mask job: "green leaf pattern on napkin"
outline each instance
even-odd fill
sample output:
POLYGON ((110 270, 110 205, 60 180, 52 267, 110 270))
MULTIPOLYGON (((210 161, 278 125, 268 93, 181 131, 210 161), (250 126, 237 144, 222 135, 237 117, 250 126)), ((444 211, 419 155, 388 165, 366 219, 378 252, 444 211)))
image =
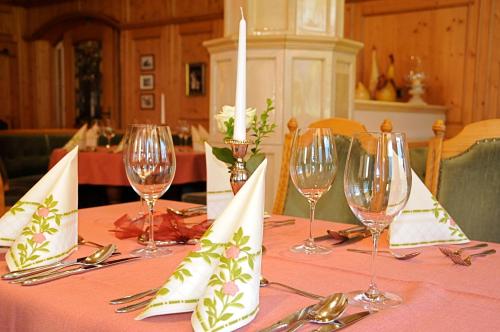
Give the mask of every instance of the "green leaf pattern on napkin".
POLYGON ((19 212, 24 211, 22 205, 37 205, 36 210, 31 217, 31 222, 23 228, 21 234, 26 237, 26 242, 17 244, 16 248, 19 259, 16 259, 12 251, 11 255, 14 260, 17 267, 23 269, 33 265, 40 258, 42 253, 48 253, 50 241, 47 239, 47 235, 54 235, 59 231, 58 227, 60 226, 62 217, 76 212, 76 210, 65 213, 59 213, 58 205, 58 201, 54 200, 53 196, 49 195, 42 203, 38 203, 18 201, 9 211, 14 215, 19 212))
MULTIPOLYGON (((225 244, 224 254, 220 255, 219 272, 213 274, 210 278, 208 285, 214 288, 215 298, 207 297, 203 299, 203 303, 208 320, 208 322, 199 320, 205 330, 210 331, 216 331, 225 326, 231 325, 231 323, 224 323, 233 318, 234 312, 230 312, 231 308, 236 309, 240 309, 244 308, 242 301, 244 293, 240 291, 238 284, 246 284, 252 280, 252 275, 243 271, 247 265, 253 271, 255 258, 261 254, 261 250, 255 253, 251 253, 251 247, 247 245, 251 237, 244 234, 241 226, 234 234, 232 240, 225 244)), ((197 313, 198 318, 202 316, 198 311, 197 313)), ((200 310, 198 305, 196 311, 200 310)))
POLYGON ((407 214, 426 213, 431 212, 439 223, 445 224, 449 224, 449 228, 451 236, 456 236, 462 238, 466 238, 465 234, 461 230, 459 227, 457 227, 455 222, 447 212, 440 204, 434 196, 431 196, 433 203, 433 209, 404 210, 402 213, 407 214))

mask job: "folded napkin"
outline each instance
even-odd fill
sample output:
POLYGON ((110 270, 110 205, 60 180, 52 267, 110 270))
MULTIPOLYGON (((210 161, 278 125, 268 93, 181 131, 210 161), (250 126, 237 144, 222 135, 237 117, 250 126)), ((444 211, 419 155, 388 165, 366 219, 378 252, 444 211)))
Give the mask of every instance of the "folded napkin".
POLYGON ((391 223, 389 232, 391 248, 404 248, 442 244, 458 244, 470 242, 469 240, 452 218, 447 212, 433 196, 417 175, 412 170, 412 185, 409 199, 402 213, 391 223))
POLYGON ((251 321, 259 310, 259 284, 261 269, 265 176, 267 161, 264 161, 257 169, 223 212, 201 239, 198 247, 185 258, 158 292, 145 310, 135 319, 142 319, 156 315, 194 311, 191 320, 194 331, 233 331, 251 321))
POLYGON ((96 122, 92 127, 85 132, 85 148, 93 151, 97 148, 98 144, 99 132, 100 131, 99 127, 96 122))
POLYGON ((85 149, 85 145, 86 141, 85 140, 87 128, 87 124, 84 124, 63 147, 66 151, 68 151, 72 150, 75 146, 79 146, 80 151, 81 150, 85 149))
POLYGON ((198 130, 195 126, 191 126, 191 131, 192 145, 193 151, 199 152, 203 152, 205 151, 204 146, 204 141, 201 136, 198 130))
MULTIPOLYGON (((155 223, 155 239, 162 241, 169 241, 186 242, 191 239, 198 239, 201 237, 211 224, 208 220, 203 221, 190 227, 188 227, 181 217, 173 213, 168 212, 166 213, 154 215, 155 223)), ((113 231, 118 239, 137 237, 143 233, 145 221, 148 216, 146 215, 133 219, 126 214, 115 221, 114 224, 116 228, 113 231)))
POLYGON ((62 260, 77 248, 78 230, 78 216, 77 212, 78 198, 78 148, 76 147, 62 159, 41 179, 0 219, 0 245, 11 246, 6 255, 6 259, 8 266, 11 271, 50 264, 62 260))
POLYGON ((208 132, 202 125, 198 124, 198 132, 203 142, 205 142, 209 140, 209 134, 208 132))
POLYGON ((226 164, 218 159, 213 155, 211 146, 205 142, 205 146, 207 178, 207 215, 208 219, 215 219, 222 213, 234 196, 230 184, 230 174, 226 164))

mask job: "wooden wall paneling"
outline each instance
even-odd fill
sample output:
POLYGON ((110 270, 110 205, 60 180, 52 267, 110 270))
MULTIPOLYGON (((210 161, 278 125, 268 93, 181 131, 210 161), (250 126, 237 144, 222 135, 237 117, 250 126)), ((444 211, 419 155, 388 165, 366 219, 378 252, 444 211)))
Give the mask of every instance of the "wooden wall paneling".
MULTIPOLYGON (((170 12, 169 5, 171 5, 172 1, 158 0, 128 0, 129 6, 129 12, 128 23, 144 23, 153 21, 159 21, 168 17, 170 12)), ((188 1, 192 7, 194 4, 190 1, 188 1)))
POLYGON ((32 35, 36 31, 43 25, 57 17, 65 15, 69 13, 73 13, 78 11, 79 6, 77 1, 73 1, 71 2, 65 2, 42 6, 31 7, 31 8, 27 10, 26 35, 32 35))
POLYGON ((447 116, 447 127, 451 133, 464 125, 464 110, 467 110, 468 94, 472 93, 473 77, 469 74, 474 64, 469 61, 468 52, 474 49, 475 31, 477 23, 476 12, 477 5, 472 1, 456 0, 432 1, 426 0, 418 1, 414 0, 401 2, 390 0, 351 3, 347 6, 351 17, 347 20, 350 25, 345 31, 352 35, 346 36, 361 41, 366 45, 359 56, 358 78, 368 85, 371 66, 371 50, 374 45, 377 49, 379 69, 382 74, 387 70, 388 56, 392 52, 395 56, 396 80, 399 85, 406 84, 405 75, 409 72, 410 66, 409 59, 410 55, 419 55, 422 59, 424 71, 428 74, 424 99, 430 104, 445 104, 449 109, 447 116))
POLYGON ((224 2, 221 0, 193 0, 189 1, 183 0, 177 0, 171 1, 172 9, 172 15, 175 17, 192 17, 218 13, 222 13, 223 11, 224 2))
POLYGON ((127 1, 123 0, 78 0, 78 9, 88 12, 94 12, 102 14, 115 19, 120 22, 125 22, 128 5, 127 1))
POLYGON ((52 48, 48 41, 37 41, 33 43, 34 57, 33 84, 35 85, 34 94, 34 100, 36 112, 36 120, 35 124, 37 128, 48 128, 53 127, 52 119, 55 119, 55 108, 53 106, 52 73, 53 66, 52 57, 52 48))

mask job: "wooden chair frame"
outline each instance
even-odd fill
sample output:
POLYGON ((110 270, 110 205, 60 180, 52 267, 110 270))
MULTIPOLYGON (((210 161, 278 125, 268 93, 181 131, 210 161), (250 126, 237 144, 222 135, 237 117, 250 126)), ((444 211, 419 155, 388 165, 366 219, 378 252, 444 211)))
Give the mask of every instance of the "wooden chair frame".
MULTIPOLYGON (((283 146, 283 151, 277 190, 273 208, 273 214, 282 214, 284 210, 290 178, 289 168, 290 164, 291 146, 293 137, 298 127, 297 119, 291 118, 287 124, 289 131, 285 136, 283 146)), ((350 137, 357 132, 367 132, 366 127, 362 124, 353 120, 342 118, 329 118, 316 121, 309 125, 310 128, 322 128, 320 127, 334 128, 334 133, 345 136, 350 137)), ((384 132, 392 132, 392 124, 390 120, 384 120, 380 128, 384 132)))
POLYGON ((441 161, 461 154, 466 151, 479 141, 486 139, 500 139, 500 119, 491 119, 472 123, 467 125, 454 137, 444 141, 445 127, 443 120, 437 120, 432 127, 434 132, 435 136, 429 143, 429 148, 426 166, 426 174, 425 183, 433 195, 437 196, 441 161))

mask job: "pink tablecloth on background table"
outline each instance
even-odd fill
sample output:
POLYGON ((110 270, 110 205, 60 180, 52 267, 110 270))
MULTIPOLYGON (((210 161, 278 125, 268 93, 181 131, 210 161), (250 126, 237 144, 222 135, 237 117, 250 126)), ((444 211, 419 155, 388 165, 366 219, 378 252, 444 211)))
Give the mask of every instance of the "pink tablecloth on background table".
MULTIPOLYGON (((133 320, 137 313, 119 314, 114 313, 115 306, 108 305, 108 300, 162 285, 181 260, 193 247, 185 246, 173 246, 174 255, 162 258, 137 261, 63 279, 42 285, 27 287, 0 282, 0 331, 171 331, 191 331, 190 313, 168 315, 151 318, 141 321, 133 320)), ((397 293, 403 297, 404 302, 401 306, 374 314, 350 327, 350 331, 497 331, 500 323, 500 286, 500 254, 475 259, 471 267, 454 265, 434 247, 421 248, 422 254, 412 260, 401 261, 391 258, 379 257, 377 264, 379 288, 397 293)), ((287 250, 306 236, 308 224, 306 220, 299 219, 292 225, 264 230, 264 243, 267 249, 263 259, 263 275, 272 280, 286 283, 308 291, 326 295, 335 292, 345 292, 368 287, 370 271, 370 256, 346 251, 347 247, 370 248, 370 238, 345 246, 336 246, 331 254, 323 256, 309 256, 294 254, 287 250)), ((103 243, 116 243, 120 251, 126 254, 139 245, 132 239, 118 241, 110 230, 113 222, 125 212, 136 213, 139 207, 138 202, 79 210, 79 233, 88 240, 103 243)), ((274 322, 289 313, 314 302, 276 287, 270 286, 260 290, 260 311, 255 320, 240 331, 256 331, 274 322)), ((341 229, 346 225, 323 222, 314 224, 315 234, 323 234, 326 229, 341 229)), ((168 205, 179 209, 183 203, 162 201, 158 204, 161 209, 168 205)), ((85 255, 93 251, 91 247, 81 246, 75 256, 85 255)), ((0 273, 6 273, 7 269, 4 259, 0 257, 0 273)), ((500 249, 499 244, 490 244, 491 248, 500 249)), ((348 308, 350 313, 359 309, 348 308)), ((312 330, 310 325, 302 331, 312 330)))
MULTIPOLYGON (((125 171, 122 153, 110 153, 104 148, 100 148, 94 152, 86 152, 80 151, 78 156, 79 180, 80 185, 81 184, 120 186, 129 186, 125 171)), ((193 152, 191 149, 183 147, 183 149, 176 149, 176 171, 173 184, 183 184, 197 182, 206 181, 205 153, 201 152, 193 152)), ((55 165, 59 160, 63 158, 67 151, 63 149, 54 149, 50 157, 49 168, 55 165)))

